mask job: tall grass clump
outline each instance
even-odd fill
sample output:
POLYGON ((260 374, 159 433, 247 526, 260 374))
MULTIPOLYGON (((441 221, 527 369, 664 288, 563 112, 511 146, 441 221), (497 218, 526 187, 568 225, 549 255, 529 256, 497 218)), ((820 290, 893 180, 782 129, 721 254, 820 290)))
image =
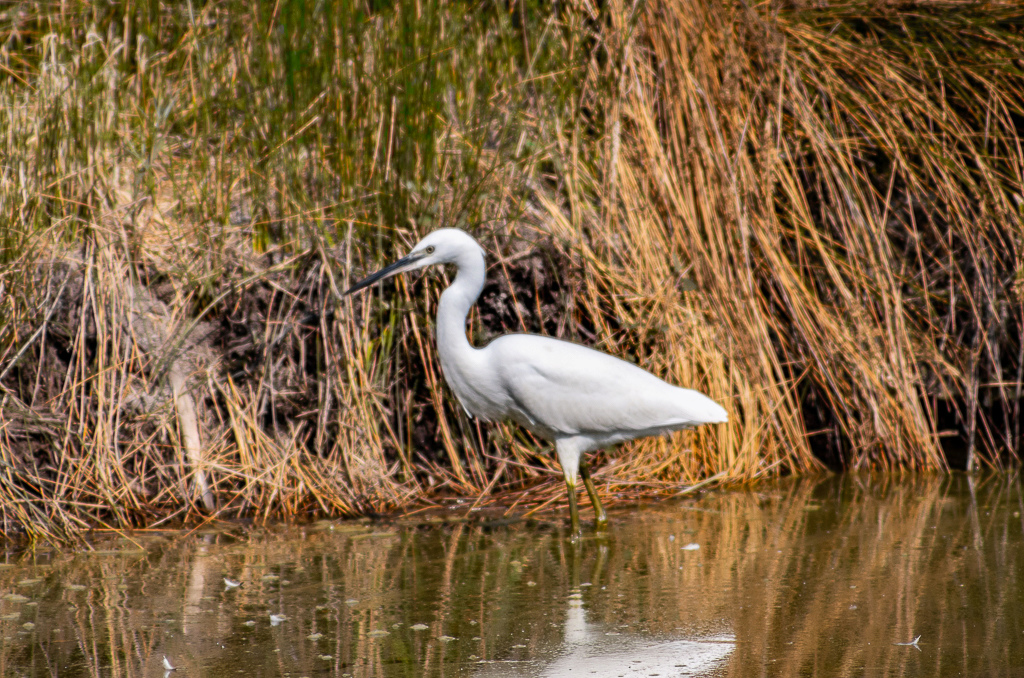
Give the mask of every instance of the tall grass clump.
POLYGON ((128 526, 188 515, 195 506, 227 516, 374 512, 402 504, 449 480, 460 490, 479 490, 487 481, 483 458, 468 458, 462 444, 478 438, 441 395, 428 326, 420 314, 398 314, 400 307, 419 303, 420 288, 403 288, 396 299, 353 306, 338 295, 352 277, 403 250, 413 234, 443 224, 479 228, 488 246, 506 248, 521 236, 507 224, 525 213, 528 182, 539 174, 545 151, 534 137, 536 109, 569 115, 573 75, 562 47, 565 30, 554 17, 506 13, 496 6, 416 1, 377 9, 355 2, 293 3, 108 4, 23 4, 5 10, 0 129, 3 133, 0 352, 0 451, 3 461, 3 528, 65 537, 88 525, 128 526))
POLYGON ((679 360, 694 340, 681 334, 694 310, 677 298, 685 272, 707 296, 702 322, 713 336, 722 365, 711 372, 739 415, 706 467, 757 469, 757 459, 776 453, 793 470, 824 464, 837 468, 934 469, 1019 463, 1022 353, 1022 168, 1022 11, 1016 4, 971 5, 832 3, 823 8, 671 1, 648 3, 635 21, 626 7, 610 19, 623 37, 621 67, 605 69, 618 88, 605 125, 609 160, 590 191, 614 199, 588 218, 593 256, 614 271, 602 281, 607 318, 638 318, 641 343, 656 346, 654 361, 685 376, 679 360))
POLYGON ((832 467, 920 468, 1011 463, 1018 459, 1022 356, 1021 257, 1021 14, 1012 6, 834 4, 822 9, 668 0, 632 4, 397 2, 283 0, 277 3, 24 3, 0 10, 0 516, 4 532, 66 539, 88 526, 124 527, 203 515, 266 517, 380 512, 445 491, 480 496, 498 489, 520 491, 519 502, 553 501, 555 462, 523 430, 470 421, 445 390, 431 335, 438 285, 403 279, 355 301, 339 295, 349 282, 400 253, 421 234, 442 225, 469 229, 490 253, 489 282, 469 327, 478 344, 507 331, 541 332, 595 345, 724 402, 731 424, 666 440, 642 441, 598 462, 597 477, 607 491, 677 492, 681 484, 832 467))

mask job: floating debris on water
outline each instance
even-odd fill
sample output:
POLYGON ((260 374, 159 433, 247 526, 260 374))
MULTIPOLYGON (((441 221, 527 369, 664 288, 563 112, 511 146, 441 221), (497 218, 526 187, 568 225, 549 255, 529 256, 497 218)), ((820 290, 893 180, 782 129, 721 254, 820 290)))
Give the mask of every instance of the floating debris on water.
POLYGON ((270 614, 270 621, 272 626, 276 626, 287 620, 286 616, 282 614, 270 614))
POLYGON ((688 551, 695 551, 700 549, 700 545, 696 543, 690 543, 680 548, 681 550, 688 551))
POLYGON ((922 636, 919 635, 911 641, 907 642, 898 642, 893 645, 900 646, 904 646, 913 647, 919 651, 922 651, 918 644, 922 636))
POLYGON ((389 631, 382 629, 376 629, 368 632, 367 635, 369 637, 381 637, 385 636, 390 635, 389 631))
POLYGON ((438 640, 446 643, 452 641, 457 640, 457 638, 450 636, 446 635, 438 636, 438 640))
POLYGON ((430 627, 428 625, 420 623, 418 623, 411 626, 409 628, 415 631, 421 631, 426 630, 430 627))
POLYGON ((315 641, 319 640, 323 637, 323 633, 313 633, 307 636, 307 640, 315 641))

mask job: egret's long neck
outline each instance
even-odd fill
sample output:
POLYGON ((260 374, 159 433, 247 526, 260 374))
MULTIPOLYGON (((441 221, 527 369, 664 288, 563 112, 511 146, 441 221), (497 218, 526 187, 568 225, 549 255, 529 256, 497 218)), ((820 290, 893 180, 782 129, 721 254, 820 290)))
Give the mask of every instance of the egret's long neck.
POLYGON ((437 314, 436 336, 439 354, 444 368, 448 370, 450 366, 457 364, 459 354, 471 355, 474 350, 467 339, 466 330, 466 320, 469 310, 476 301, 483 288, 485 277, 485 261, 481 251, 466 251, 460 255, 456 262, 457 272, 455 280, 441 295, 437 314))

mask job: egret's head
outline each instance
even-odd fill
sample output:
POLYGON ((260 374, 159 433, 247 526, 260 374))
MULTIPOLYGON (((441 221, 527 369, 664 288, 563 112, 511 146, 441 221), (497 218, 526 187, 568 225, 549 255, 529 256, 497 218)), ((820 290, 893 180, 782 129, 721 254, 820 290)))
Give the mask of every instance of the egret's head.
POLYGON ((469 234, 461 230, 452 228, 444 228, 432 232, 419 241, 406 256, 358 282, 345 292, 346 296, 394 275, 438 264, 457 263, 462 256, 482 256, 483 250, 469 234))

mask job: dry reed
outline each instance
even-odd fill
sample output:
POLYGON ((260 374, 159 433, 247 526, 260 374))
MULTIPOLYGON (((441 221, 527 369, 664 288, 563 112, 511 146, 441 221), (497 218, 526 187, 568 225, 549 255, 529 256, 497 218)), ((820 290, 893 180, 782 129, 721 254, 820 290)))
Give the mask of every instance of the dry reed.
POLYGON ((558 469, 539 443, 511 425, 486 427, 467 419, 445 389, 433 346, 431 320, 440 284, 407 279, 362 300, 342 300, 337 292, 435 226, 471 229, 491 254, 488 285, 469 329, 478 343, 506 331, 544 332, 607 350, 726 403, 731 424, 632 445, 598 460, 598 482, 608 493, 672 493, 706 478, 735 481, 822 468, 933 469, 1018 462, 1022 356, 1021 256, 1021 14, 1014 5, 922 7, 853 2, 814 10, 676 0, 568 4, 555 13, 525 4, 517 13, 432 0, 371 12, 357 2, 309 4, 297 0, 267 6, 195 3, 187 9, 129 2, 105 10, 71 2, 59 12, 40 2, 5 10, 0 64, 0 522, 3 533, 69 540, 84 528, 249 515, 259 518, 380 512, 445 493, 526 492, 524 502, 553 500, 543 489, 558 469))

